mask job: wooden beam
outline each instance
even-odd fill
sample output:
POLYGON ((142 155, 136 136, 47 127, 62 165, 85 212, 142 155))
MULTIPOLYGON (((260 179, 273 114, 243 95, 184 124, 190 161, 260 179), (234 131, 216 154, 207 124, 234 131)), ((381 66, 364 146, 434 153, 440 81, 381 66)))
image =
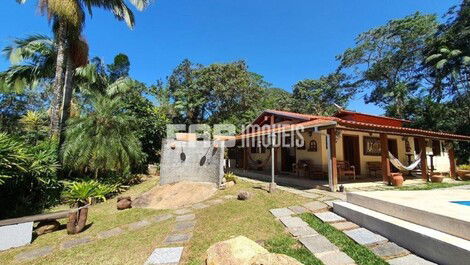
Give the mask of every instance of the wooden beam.
POLYGON ((450 177, 455 179, 456 177, 456 169, 455 156, 454 147, 452 143, 450 143, 450 146, 448 150, 448 153, 450 165, 450 177))
POLYGON ((383 181, 387 183, 391 182, 390 177, 390 165, 388 151, 389 153, 388 144, 388 139, 387 134, 382 133, 380 134, 381 152, 381 158, 382 170, 383 181))
POLYGON ((427 165, 427 161, 426 146, 426 142, 424 138, 420 137, 418 140, 421 152, 421 163, 422 179, 427 181, 428 180, 427 165))
POLYGON ((330 137, 330 151, 329 149, 331 156, 331 165, 333 185, 333 186, 336 192, 337 189, 338 181, 337 160, 336 153, 336 129, 332 128, 327 130, 328 133, 330 137))
POLYGON ((275 120, 275 116, 273 115, 271 115, 270 120, 270 125, 274 125, 275 120))

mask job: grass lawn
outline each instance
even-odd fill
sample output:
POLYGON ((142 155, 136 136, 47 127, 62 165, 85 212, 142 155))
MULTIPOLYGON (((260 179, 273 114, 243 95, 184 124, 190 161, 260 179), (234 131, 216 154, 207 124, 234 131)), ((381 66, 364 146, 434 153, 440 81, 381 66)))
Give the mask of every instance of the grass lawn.
POLYGON ((435 183, 429 182, 421 184, 413 185, 406 185, 401 187, 397 187, 394 189, 399 190, 428 190, 446 188, 465 185, 470 185, 470 181, 460 181, 457 183, 444 183, 446 182, 440 183, 435 183))
MULTIPOLYGON (((235 195, 241 190, 246 190, 253 194, 249 201, 227 200, 221 204, 198 210, 194 210, 197 222, 191 241, 185 245, 185 249, 182 260, 184 264, 203 264, 207 248, 215 242, 228 239, 234 236, 243 235, 251 239, 262 243, 270 251, 289 255, 308 265, 320 265, 321 263, 286 232, 284 227, 269 213, 269 209, 290 206, 304 203, 312 200, 279 190, 272 194, 256 188, 256 184, 242 181, 230 189, 216 192, 215 198, 230 194, 235 195)), ((164 239, 174 227, 175 218, 160 223, 156 223, 141 229, 133 231, 127 231, 119 235, 106 239, 95 240, 90 243, 65 250, 58 250, 60 243, 76 238, 95 236, 100 232, 167 212, 147 209, 132 209, 121 211, 116 210, 116 200, 112 199, 90 208, 88 223, 92 225, 84 232, 73 236, 67 235, 65 229, 38 237, 31 245, 6 251, 0 253, 1 264, 12 264, 16 255, 25 251, 47 246, 57 247, 51 255, 24 263, 27 264, 143 264, 155 247, 162 247, 164 239)), ((151 179, 134 186, 123 194, 134 197, 156 185, 157 179, 151 179)), ((67 208, 63 206, 53 210, 67 208)))
POLYGON ((305 221, 314 229, 320 234, 324 236, 339 248, 350 257, 359 265, 384 265, 389 264, 365 247, 358 244, 348 237, 342 232, 336 229, 327 223, 323 223, 320 219, 309 213, 301 214, 301 218, 305 221))
MULTIPOLYGON (((148 256, 152 251, 163 239, 170 230, 174 219, 152 225, 144 229, 126 232, 120 235, 106 239, 99 240, 67 250, 56 250, 50 255, 27 262, 26 264, 143 264, 148 256)), ((65 229, 37 237, 31 244, 27 246, 6 251, 0 253, 0 259, 2 264, 8 264, 13 263, 14 256, 22 252, 48 246, 58 247, 60 243, 73 239, 89 236, 94 236, 99 232, 107 230, 126 224, 142 220, 155 215, 167 212, 147 209, 133 209, 121 211, 116 211, 116 200, 112 199, 96 205, 90 208, 87 223, 91 225, 88 229, 77 235, 67 235, 65 229)), ((133 187, 129 190, 122 194, 134 196, 149 189, 157 183, 157 179, 151 179, 133 187)), ((66 209, 68 206, 58 206, 52 211, 66 209)), ((65 224, 67 219, 62 219, 61 223, 65 224)))

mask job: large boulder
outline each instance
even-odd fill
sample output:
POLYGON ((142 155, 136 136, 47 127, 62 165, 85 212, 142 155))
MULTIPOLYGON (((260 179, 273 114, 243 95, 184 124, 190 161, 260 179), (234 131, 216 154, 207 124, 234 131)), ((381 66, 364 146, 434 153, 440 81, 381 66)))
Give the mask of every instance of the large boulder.
POLYGON ((249 265, 304 265, 301 263, 293 258, 283 254, 267 253, 269 254, 261 254, 257 255, 254 257, 249 261, 249 265))
POLYGON ((127 197, 118 197, 117 200, 117 208, 118 210, 122 210, 127 209, 132 207, 132 201, 130 196, 125 196, 127 197))
POLYGON ((207 254, 206 265, 250 265, 250 260, 254 257, 259 254, 268 254, 269 252, 264 248, 255 242, 243 236, 239 236, 234 238, 224 241, 216 243, 207 249, 207 254))
POLYGON ((251 196, 251 194, 249 192, 245 191, 243 191, 243 190, 239 192, 237 197, 239 201, 240 200, 248 200, 251 196))

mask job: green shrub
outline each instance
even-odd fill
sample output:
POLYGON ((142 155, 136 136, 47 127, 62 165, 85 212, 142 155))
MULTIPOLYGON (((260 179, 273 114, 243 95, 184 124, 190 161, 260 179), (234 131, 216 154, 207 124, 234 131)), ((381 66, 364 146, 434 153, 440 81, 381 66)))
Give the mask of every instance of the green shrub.
POLYGON ((83 205, 95 203, 101 201, 105 201, 109 196, 117 191, 117 187, 112 185, 103 184, 95 180, 88 180, 86 181, 77 181, 66 184, 65 192, 64 190, 63 194, 63 198, 69 203, 73 205, 83 205))
POLYGON ((461 165, 457 167, 461 170, 470 170, 470 164, 465 164, 467 165, 461 165))
POLYGON ((54 139, 48 139, 41 141, 35 146, 26 145, 24 140, 4 133, 0 133, 0 173, 1 177, 0 186, 0 193, 3 197, 0 201, 0 218, 15 217, 37 213, 60 202, 60 195, 62 186, 57 177, 57 171, 59 167, 57 155, 57 141, 54 139))
POLYGON ((236 175, 232 172, 228 172, 224 175, 224 179, 225 178, 227 182, 234 181, 232 182, 237 183, 238 179, 236 175))

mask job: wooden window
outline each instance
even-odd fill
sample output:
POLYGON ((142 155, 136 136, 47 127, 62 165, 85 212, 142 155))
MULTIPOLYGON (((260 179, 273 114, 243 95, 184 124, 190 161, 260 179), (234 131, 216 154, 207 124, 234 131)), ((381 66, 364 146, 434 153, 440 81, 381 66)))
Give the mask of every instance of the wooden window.
POLYGON ((432 140, 432 149, 434 156, 441 156, 441 145, 439 140, 432 140))

